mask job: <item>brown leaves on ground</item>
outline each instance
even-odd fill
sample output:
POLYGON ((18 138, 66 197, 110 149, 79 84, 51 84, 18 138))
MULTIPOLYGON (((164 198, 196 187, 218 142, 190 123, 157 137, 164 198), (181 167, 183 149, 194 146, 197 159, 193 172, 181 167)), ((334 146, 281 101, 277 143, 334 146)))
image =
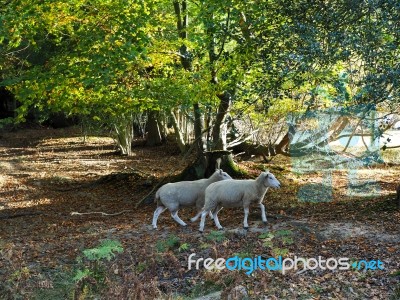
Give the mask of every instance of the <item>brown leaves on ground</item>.
MULTIPOLYGON (((73 128, 56 130, 43 128, 22 130, 3 134, 0 140, 0 258, 0 279, 3 298, 55 298, 75 296, 82 299, 94 293, 106 299, 138 299, 190 297, 222 290, 222 297, 233 299, 243 297, 277 299, 386 299, 399 296, 400 214, 392 200, 400 172, 399 166, 379 166, 361 171, 361 176, 374 178, 381 186, 381 196, 366 198, 347 195, 347 175, 345 171, 335 171, 333 177, 333 201, 326 203, 302 203, 297 201, 298 190, 306 183, 320 182, 320 174, 312 173, 300 176, 290 172, 290 160, 278 157, 269 165, 246 161, 239 163, 254 177, 265 167, 269 168, 283 184, 282 190, 269 190, 265 202, 270 223, 266 226, 261 223, 258 208, 251 209, 249 219, 251 229, 247 232, 241 229, 243 218, 242 209, 223 209, 219 216, 225 231, 213 233, 214 225, 208 219, 204 236, 197 232, 198 222, 181 229, 166 212, 159 217, 159 231, 152 231, 150 224, 155 205, 144 205, 135 210, 135 204, 144 196, 166 175, 179 173, 187 163, 173 144, 150 148, 136 147, 131 158, 116 155, 111 138, 90 136, 85 144, 77 129, 73 128), (236 255, 246 257, 263 256, 346 257, 356 260, 365 259, 378 259, 384 262, 386 269, 375 271, 350 270, 344 271, 319 270, 300 272, 290 271, 284 275, 279 272, 256 271, 249 277, 242 271, 188 270, 187 260, 190 253, 196 253, 197 257, 226 258, 236 255), (119 240, 125 250, 110 261, 102 261, 97 266, 82 259, 82 250, 96 247, 104 239, 119 240), (94 273, 77 283, 72 280, 78 269, 86 266, 94 273), (110 214, 128 211, 111 217, 99 214, 71 215, 72 212, 102 212, 110 214)), ((194 215, 193 209, 180 210, 180 217, 185 220, 194 215)))

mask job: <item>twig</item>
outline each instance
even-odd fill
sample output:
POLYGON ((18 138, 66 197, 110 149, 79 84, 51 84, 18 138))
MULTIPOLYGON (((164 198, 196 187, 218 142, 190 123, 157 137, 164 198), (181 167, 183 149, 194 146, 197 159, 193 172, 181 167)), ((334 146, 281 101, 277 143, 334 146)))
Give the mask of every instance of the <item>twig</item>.
POLYGON ((13 54, 26 50, 28 47, 29 49, 30 43, 29 41, 28 44, 25 48, 24 46, 24 48, 13 51, 10 52, 5 54, 5 56, 13 55, 13 54))
POLYGON ((182 58, 186 58, 186 56, 178 52, 166 51, 157 51, 155 52, 151 52, 148 54, 163 54, 174 55, 178 56, 182 58))
MULTIPOLYGON (((369 152, 369 149, 364 139, 363 127, 361 124, 361 138, 363 143, 365 147, 367 152, 369 152)), ((372 140, 372 135, 371 138, 372 140)))
POLYGON ((99 212, 86 212, 82 213, 78 212, 70 212, 71 216, 77 215, 81 215, 96 214, 101 214, 103 216, 115 216, 120 215, 126 212, 132 212, 132 210, 123 210, 123 211, 115 213, 107 214, 109 213, 99 212))
POLYGON ((399 148, 400 148, 400 145, 394 146, 384 146, 386 145, 382 146, 380 150, 392 149, 399 148))
POLYGON ((243 134, 239 137, 233 141, 229 143, 226 147, 227 148, 232 148, 243 143, 248 140, 252 138, 254 136, 252 135, 256 133, 260 130, 258 129, 254 130, 248 135, 248 136, 243 139, 241 138, 243 138, 245 134, 243 134))
POLYGON ((234 154, 233 157, 241 156, 242 155, 247 153, 245 152, 239 152, 241 153, 234 154))
POLYGON ((341 152, 346 152, 347 149, 353 137, 356 132, 356 130, 359 125, 363 119, 364 118, 360 118, 358 122, 354 128, 353 132, 351 134, 343 151, 341 152))

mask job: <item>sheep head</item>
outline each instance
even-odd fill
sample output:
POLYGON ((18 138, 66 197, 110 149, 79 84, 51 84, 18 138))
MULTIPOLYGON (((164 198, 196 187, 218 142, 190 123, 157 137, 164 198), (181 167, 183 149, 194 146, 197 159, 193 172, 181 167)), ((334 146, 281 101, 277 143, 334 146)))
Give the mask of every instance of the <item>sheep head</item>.
POLYGON ((223 180, 232 179, 232 178, 229 174, 225 172, 221 169, 217 169, 214 174, 216 174, 218 179, 219 180, 223 180))
POLYGON ((266 172, 262 172, 259 177, 261 177, 262 180, 265 187, 278 188, 280 188, 280 183, 273 174, 267 171, 266 172))

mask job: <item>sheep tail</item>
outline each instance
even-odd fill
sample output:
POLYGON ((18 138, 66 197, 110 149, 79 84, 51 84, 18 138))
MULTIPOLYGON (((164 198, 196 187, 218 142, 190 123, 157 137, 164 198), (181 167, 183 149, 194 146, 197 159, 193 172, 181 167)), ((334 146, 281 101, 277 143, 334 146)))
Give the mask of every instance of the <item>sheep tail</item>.
POLYGON ((161 205, 160 199, 159 190, 158 190, 155 195, 154 199, 154 203, 155 201, 158 207, 159 206, 161 205))

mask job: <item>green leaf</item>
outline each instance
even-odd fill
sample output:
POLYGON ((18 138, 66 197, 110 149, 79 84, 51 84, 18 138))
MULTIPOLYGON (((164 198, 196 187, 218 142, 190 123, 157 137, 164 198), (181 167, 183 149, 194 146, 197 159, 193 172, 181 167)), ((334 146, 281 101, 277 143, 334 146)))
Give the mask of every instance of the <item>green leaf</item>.
POLYGON ((92 273, 89 269, 86 269, 82 270, 77 270, 75 276, 73 277, 73 281, 76 282, 78 282, 92 275, 92 273))
POLYGON ((206 237, 206 239, 211 240, 209 241, 221 242, 225 240, 226 240, 225 233, 221 231, 211 231, 206 237))
POLYGON ((258 238, 263 239, 269 239, 269 240, 275 237, 274 236, 271 232, 265 232, 258 236, 258 238))
POLYGON ((123 252, 123 248, 120 242, 115 240, 104 240, 98 247, 90 249, 87 249, 83 251, 84 256, 89 260, 94 261, 98 261, 103 259, 107 259, 109 262, 114 256, 115 258, 115 254, 114 252, 118 253, 122 253, 123 252))
POLYGON ((291 236, 293 235, 293 231, 289 230, 279 230, 275 232, 276 236, 279 237, 287 236, 291 236))
POLYGON ((182 243, 184 244, 181 244, 179 248, 178 247, 179 252, 187 251, 189 249, 190 245, 191 244, 186 243, 182 243))
POLYGON ((265 241, 264 239, 263 246, 267 248, 272 248, 273 246, 273 242, 270 240, 266 239, 265 241))
POLYGON ((288 254, 289 250, 285 248, 273 248, 272 251, 276 257, 279 256, 286 256, 288 254))
POLYGON ((286 245, 290 245, 294 243, 293 239, 292 237, 284 236, 283 235, 282 240, 283 244, 286 245))

